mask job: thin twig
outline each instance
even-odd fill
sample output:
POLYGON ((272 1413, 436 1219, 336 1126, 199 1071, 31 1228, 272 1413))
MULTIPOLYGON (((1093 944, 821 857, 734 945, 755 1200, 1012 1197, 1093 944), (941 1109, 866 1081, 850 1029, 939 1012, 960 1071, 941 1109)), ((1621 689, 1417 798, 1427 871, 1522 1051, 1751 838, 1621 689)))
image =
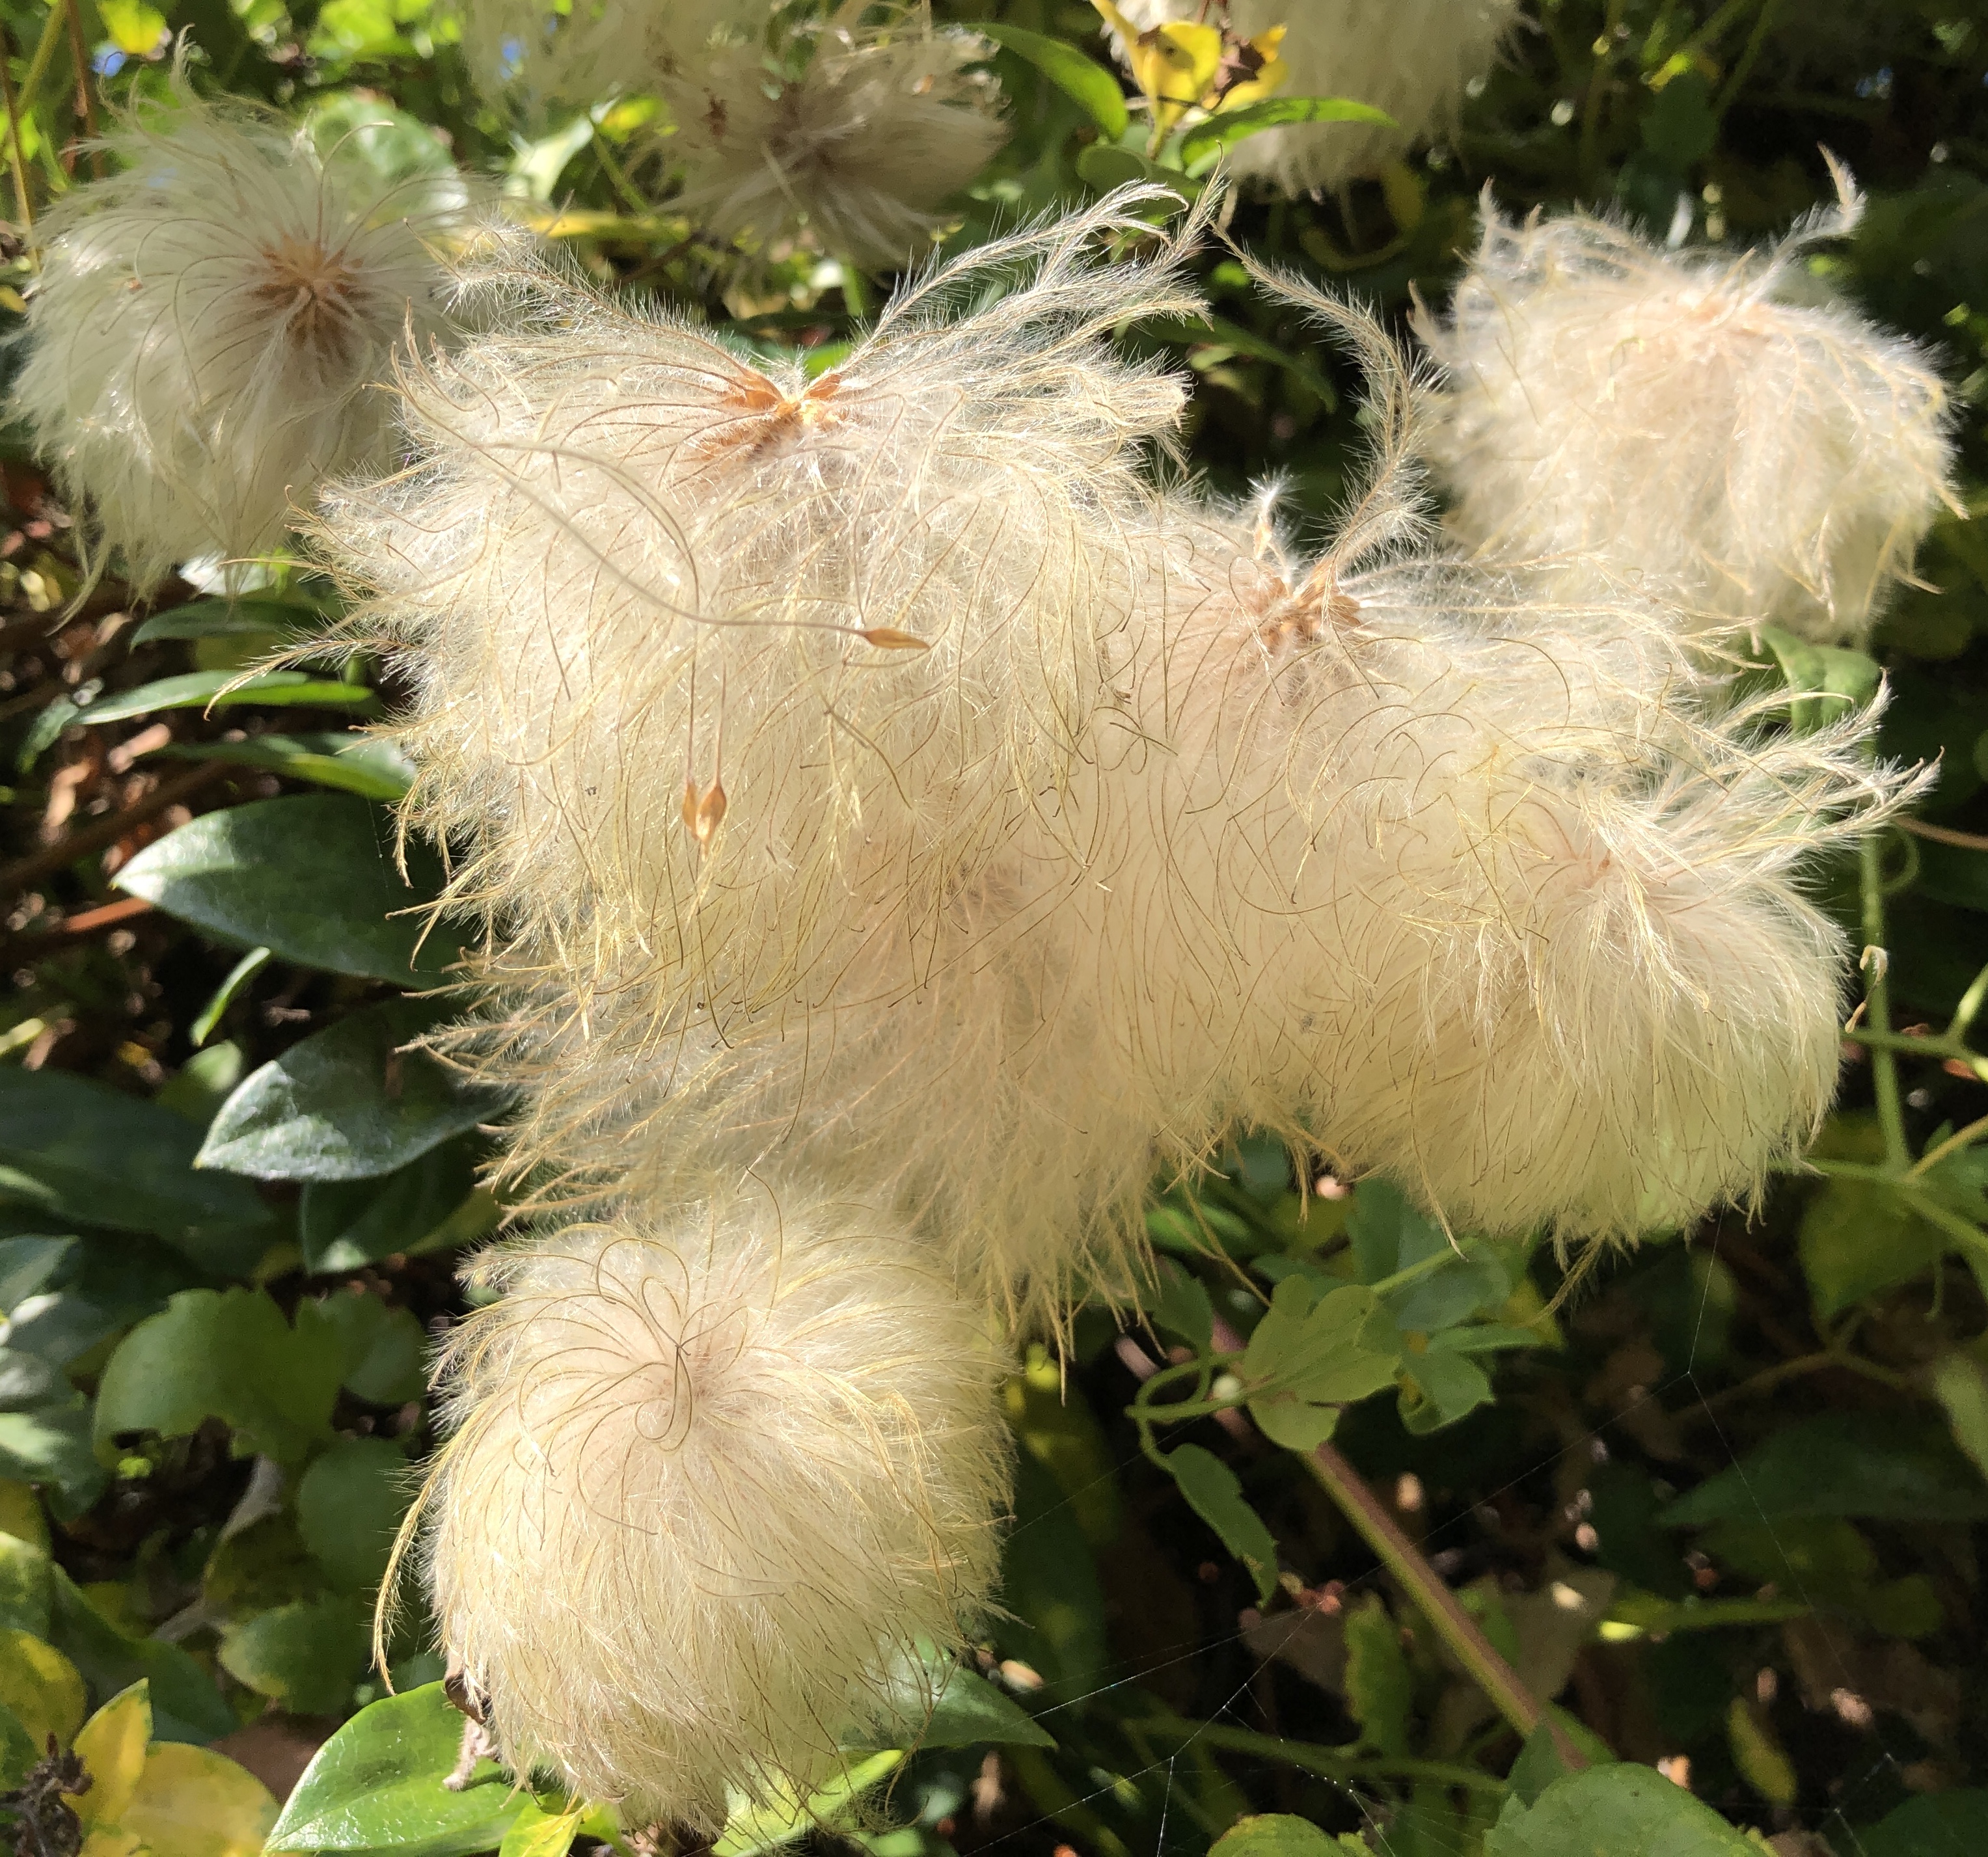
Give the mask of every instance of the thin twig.
POLYGON ((100 181, 103 176, 103 152, 97 145, 98 129, 94 92, 90 81, 91 73, 80 28, 79 0, 64 0, 69 39, 76 84, 76 113, 82 123, 90 147, 93 176, 100 181))
POLYGON ((12 35, 3 23, 0 23, 0 101, 4 101, 7 121, 8 162, 15 198, 17 221, 24 231, 32 228, 33 211, 22 153, 19 109, 11 69, 12 51, 12 35))
POLYGON ((128 831, 222 777, 242 771, 229 762, 210 761, 163 784, 127 808, 100 820, 0 870, 0 896, 12 896, 43 876, 68 867, 79 859, 117 843, 128 831))
POLYGON ((1339 1781, 1365 1777, 1427 1781, 1439 1785, 1503 1795, 1507 1791, 1506 1781, 1462 1764, 1417 1759, 1348 1756, 1335 1750, 1243 1729, 1169 1716, 1138 1717, 1136 1724, 1143 1731, 1276 1761, 1339 1781))
POLYGON ((1985 1116, 1958 1130, 1922 1156, 1909 1171, 1915 1176, 1921 1176, 1929 1172, 1949 1154, 1972 1143, 1988 1133, 1988 1116, 1985 1116))
POLYGON ((1914 836, 1936 842, 1970 850, 1988 852, 1988 836, 1971 833, 1933 824, 1912 816, 1899 816, 1895 822, 1902 829, 1914 836))
POLYGON ((1764 1369, 1740 1383, 1671 1415, 1676 1422, 1686 1424, 1702 1417, 1712 1416, 1729 1406, 1770 1391, 1788 1381, 1832 1369, 1840 1369, 1899 1393, 1912 1391, 1910 1378, 1845 1352, 1824 1350, 1783 1362, 1764 1369))

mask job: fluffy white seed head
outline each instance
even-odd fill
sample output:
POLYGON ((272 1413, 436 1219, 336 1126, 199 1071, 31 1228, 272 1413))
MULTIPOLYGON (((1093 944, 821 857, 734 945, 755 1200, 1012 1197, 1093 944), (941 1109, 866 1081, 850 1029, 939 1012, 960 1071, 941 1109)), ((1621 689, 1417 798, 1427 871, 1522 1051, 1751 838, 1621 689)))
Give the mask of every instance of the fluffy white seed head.
MULTIPOLYGON (((1236 33, 1250 39, 1280 23, 1287 28, 1280 52, 1289 69, 1278 95, 1346 97, 1384 110, 1399 127, 1320 123, 1293 125, 1260 133, 1235 144, 1229 160, 1234 173, 1268 180, 1288 194, 1337 187, 1378 171, 1415 144, 1450 127, 1468 83, 1489 71, 1518 12, 1516 0, 1228 0, 1226 15, 1236 33)), ((1209 17, 1203 0, 1129 0, 1120 10, 1139 29, 1209 17)))
POLYGON ((838 1734, 881 1716, 919 1640, 948 1648, 985 1599, 996 1570, 1009 1466, 992 1395, 1001 1368, 983 1327, 906 1232, 857 1207, 750 1183, 659 1222, 630 1215, 486 1252, 473 1275, 505 1293, 455 1332, 438 1369, 452 1435, 429 1481, 424 1554, 444 1646, 483 1696, 502 1757, 521 1774, 548 1767, 589 1798, 618 1801, 631 1827, 662 1821, 713 1835, 724 1821, 727 1787, 763 1801, 779 1782, 819 1783, 836 1766, 838 1734))
POLYGON ((29 301, 25 355, 13 401, 65 495, 86 508, 96 538, 121 552, 134 584, 153 585, 178 562, 218 551, 225 557, 253 556, 276 548, 326 474, 381 461, 390 447, 390 407, 379 384, 404 330, 421 339, 442 333, 446 276, 432 244, 459 220, 462 190, 450 177, 387 185, 371 176, 354 154, 320 158, 306 130, 198 102, 182 85, 170 110, 128 122, 107 140, 117 173, 64 195, 36 228, 42 268, 29 301))
POLYGON ((1596 557, 1618 574, 1639 574, 1685 609, 1700 630, 1770 623, 1821 640, 1861 640, 1951 489, 1949 397, 1925 353, 1838 302, 1821 301, 1797 258, 1807 244, 1854 225, 1856 201, 1846 201, 1764 252, 1661 249, 1618 224, 1581 215, 1509 224, 1486 205, 1481 244, 1445 316, 1424 316, 1420 330, 1442 368, 1442 388, 1430 399, 1428 450, 1454 501, 1453 527, 1469 545, 1533 559, 1596 557))
POLYGON ((546 0, 457 0, 464 49, 474 80, 487 94, 510 89, 528 98, 588 106, 622 92, 647 93, 671 77, 682 77, 721 46, 756 38, 773 7, 773 0, 578 0, 566 8, 548 5, 546 0))
POLYGON ((843 984, 852 927, 887 903, 929 949, 950 895, 1070 778, 1105 688, 1107 641, 1131 612, 1143 449, 1166 438, 1182 402, 1174 379, 1112 356, 1097 338, 1123 315, 1189 307, 1166 262, 1099 263, 1103 241, 1150 229, 1124 216, 1136 198, 985 248, 901 294, 868 339, 837 367, 811 380, 796 365, 756 366, 690 326, 614 306, 538 268, 491 271, 473 292, 500 329, 403 379, 411 469, 327 496, 325 541, 366 602, 350 633, 402 656, 420 692, 406 738, 422 766, 414 812, 465 854, 454 896, 485 907, 515 939, 494 977, 529 987, 551 975, 566 1012, 622 1023, 658 1077, 683 1042, 725 1037, 742 1015, 782 1017, 803 1037, 809 1013, 843 984))
POLYGON ((1270 502, 1253 515, 1140 494, 1134 468, 1175 390, 1112 360, 1099 339, 1112 322, 1181 309, 1166 269, 1077 265, 1110 208, 1010 250, 1043 265, 1034 282, 955 322, 911 292, 825 393, 754 373, 700 339, 555 292, 560 339, 483 345, 448 393, 414 382, 423 468, 333 505, 332 539, 382 589, 360 633, 401 650, 422 692, 407 737, 424 768, 416 808, 471 854, 459 893, 491 910, 509 1014, 484 1035, 484 1062, 526 1086, 514 1157, 658 1205, 768 1167, 891 1213, 948 1256, 960 1283, 1017 1322, 1051 1318, 1073 1281, 1124 1286, 1152 1170, 1203 1165, 1239 1126, 1273 1128, 1355 1171, 1388 1169, 1460 1227, 1626 1237, 1749 1192, 1810 1129, 1834 1087, 1842 948, 1804 892, 1814 852, 1882 816, 1902 785, 1868 761, 1869 715, 1810 735, 1774 734, 1695 663, 1675 613, 1612 576, 1456 561, 1432 545, 1415 479, 1405 367, 1373 324, 1334 311, 1368 363, 1384 443, 1371 484, 1317 554, 1285 546, 1270 502), (850 617, 904 628, 930 650, 856 651, 850 617), (725 803, 699 845, 722 714, 725 803))
POLYGON ((675 146, 685 158, 685 189, 676 204, 720 238, 752 232, 763 245, 804 232, 820 251, 861 265, 901 268, 928 252, 940 203, 977 175, 1006 138, 999 88, 989 73, 971 68, 992 49, 970 32, 935 29, 924 6, 891 6, 877 20, 868 0, 851 0, 828 18, 790 19, 776 33, 771 52, 756 42, 726 47, 685 66, 660 86, 678 120, 675 146))

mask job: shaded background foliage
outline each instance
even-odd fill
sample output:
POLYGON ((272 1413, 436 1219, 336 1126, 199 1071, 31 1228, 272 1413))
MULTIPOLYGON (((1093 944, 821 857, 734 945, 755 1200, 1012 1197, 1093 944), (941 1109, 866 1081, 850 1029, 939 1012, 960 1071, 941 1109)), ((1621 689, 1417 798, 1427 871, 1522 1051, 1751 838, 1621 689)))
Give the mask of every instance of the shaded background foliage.
MULTIPOLYGON (((891 1783, 830 1832, 890 1857, 987 1848, 1192 1855, 1248 1813, 1298 1814, 1229 1832, 1234 1857, 1293 1857, 1327 1833, 1401 1856, 1577 1850, 1581 1799, 1521 1823, 1554 1767, 1501 1720, 1298 1457, 1232 1410, 1142 1433, 1129 1408, 1157 1365, 1237 1350, 1268 1298, 1374 1285, 1406 1352, 1344 1411, 1335 1442, 1494 1643, 1594 1756, 1646 1764, 1790 1857, 1988 1850, 1988 1659, 1980 1556, 1988 1508, 1988 1087, 1969 1036, 1988 984, 1988 543, 1978 522, 1946 518, 1871 647, 1892 684, 1886 751, 1942 765, 1920 824, 1826 879, 1847 923, 1886 954, 1812 1173, 1781 1180, 1764 1209, 1605 1258, 1555 1313, 1562 1260, 1446 1241, 1382 1185, 1302 1191, 1281 1150, 1245 1143, 1223 1176, 1155 1204, 1161 1273, 1143 1324, 1085 1311, 1067 1363, 1032 1349, 1007 1393, 1021 1457, 1001 1619, 911 1757, 854 1755, 853 1777, 891 1783)), ((421 1372, 428 1340, 462 1305, 453 1262, 502 1216, 476 1177, 493 1112, 402 1044, 431 1022, 453 947, 404 915, 437 882, 425 853, 395 873, 388 807, 407 770, 355 728, 394 706, 375 664, 232 680, 333 597, 301 570, 235 602, 177 585, 142 609, 106 580, 81 601, 68 515, 12 442, 0 546, 0 948, 13 981, 0 1033, 0 1742, 15 1785, 41 1743, 144 1681, 151 1724, 106 1710, 90 1744, 218 1744, 282 1793, 336 1722, 382 1694, 366 1632, 390 1538, 432 1433, 421 1372)), ((1812 261, 1820 279, 1934 349, 1956 393, 1964 498, 1988 512, 1988 8, 1956 0, 1536 0, 1448 140, 1337 199, 1236 198, 1231 236, 1394 317, 1446 288, 1488 181, 1506 210, 1602 202, 1673 240, 1761 238, 1830 194, 1825 143, 1872 194, 1858 236, 1812 261)), ((162 82, 167 33, 191 29, 197 83, 307 111, 390 171, 453 161, 488 172, 596 278, 828 365, 888 285, 810 252, 721 250, 662 203, 669 148, 635 102, 546 129, 478 102, 451 34, 424 0, 84 4, 76 19, 103 95, 76 89, 63 10, 7 3, 8 75, 24 106, 12 177, 38 198, 70 179, 86 117, 162 82)), ((1191 458, 1222 490, 1280 474, 1297 515, 1323 523, 1359 453, 1358 380, 1215 247, 1199 261, 1214 321, 1124 332, 1192 371, 1191 458)), ((397 1700, 322 1758, 284 1838, 296 1849, 549 1851, 623 1833, 553 1797, 441 1790, 457 1737, 414 1613, 389 1644, 397 1700), (363 1767, 372 1815, 337 1815, 363 1767)), ((1129 158, 1027 55, 997 51, 1013 135, 958 210, 952 247, 1084 194, 1129 158)), ((943 8, 1105 55, 1089 7, 943 8)), ((1784 648, 1759 674, 1839 688, 1864 666, 1784 648)), ((1602 1815, 1611 1849, 1642 1849, 1621 1792, 1602 1815)), ((739 1823, 723 1847, 743 1853, 796 1827, 739 1823)), ((13 258, 0 315, 15 318, 27 270, 13 258)))

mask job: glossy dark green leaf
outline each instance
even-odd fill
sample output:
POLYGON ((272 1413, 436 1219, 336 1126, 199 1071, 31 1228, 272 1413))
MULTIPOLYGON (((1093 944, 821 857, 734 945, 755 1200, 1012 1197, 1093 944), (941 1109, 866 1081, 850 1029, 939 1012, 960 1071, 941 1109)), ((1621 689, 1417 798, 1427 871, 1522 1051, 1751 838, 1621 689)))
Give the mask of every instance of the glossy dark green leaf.
POLYGON ((440 889, 439 866, 420 846, 407 849, 411 886, 396 870, 394 826, 384 812, 355 797, 323 794, 262 801, 201 815, 141 852, 117 874, 118 886, 236 947, 269 947, 281 961, 407 984, 434 981, 455 957, 455 944, 440 930, 423 940, 426 904, 440 889))
POLYGON ((51 1486, 70 1496, 73 1507, 86 1507, 100 1492, 106 1480, 92 1450, 91 1413, 86 1403, 80 1400, 26 1411, 0 1413, 0 1478, 51 1486))
POLYGON ((316 1274, 352 1271, 395 1254, 418 1251, 460 1210, 475 1184, 471 1144, 459 1139, 445 1143, 388 1175, 352 1181, 316 1180, 305 1183, 299 1202, 299 1240, 307 1268, 316 1274))
POLYGON ((1590 1768, 1554 1781, 1529 1808, 1516 1797, 1509 1798, 1484 1843, 1485 1857, 1597 1857, 1597 1853, 1635 1853, 1635 1857, 1759 1857, 1759 1848, 1683 1788, 1648 1767, 1623 1763, 1590 1768))
POLYGON ((278 670, 245 677, 234 670, 195 671, 166 677, 106 697, 81 710, 73 720, 84 725, 120 721, 159 711, 191 708, 217 711, 250 704, 260 707, 306 707, 373 711, 378 710, 377 694, 366 686, 315 677, 304 671, 278 670))
POLYGON ((363 1009, 302 1042, 249 1075, 216 1114, 200 1152, 198 1164, 265 1178, 332 1182, 373 1178, 394 1172, 495 1115, 501 1101, 489 1092, 466 1089, 454 1074, 424 1052, 402 1048, 448 1015, 451 1009, 430 1001, 403 998, 363 1009))
POLYGON ((1829 1516, 1916 1522, 1970 1521, 1988 1518, 1988 1484, 1938 1419, 1878 1412, 1834 1412, 1789 1423, 1664 1511, 1661 1521, 1670 1526, 1829 1516))
POLYGON ((157 757, 198 761, 215 761, 262 768, 368 799, 391 802, 404 797, 412 782, 414 767, 390 741, 356 732, 319 731, 261 734, 239 741, 172 744, 155 751, 157 757))
POLYGON ((979 22, 972 29, 1035 66, 1051 82, 1084 108, 1107 138, 1114 140, 1124 133, 1129 123, 1128 100, 1114 73, 1064 40, 1052 38, 1011 25, 979 22))
POLYGON ((494 1849, 529 1795, 514 1791, 506 1776, 492 1762, 480 1762, 464 1789, 450 1792, 441 1784, 456 1764, 464 1722, 437 1682, 373 1703, 355 1716, 322 1747, 292 1791, 265 1844, 268 1851, 312 1852, 412 1849, 421 1857, 447 1857, 494 1849))
POLYGON ((330 1417, 345 1364, 336 1334, 311 1302, 299 1304, 293 1329, 270 1297, 261 1291, 234 1287, 224 1291, 194 1289, 174 1295, 165 1310, 139 1324, 120 1344, 104 1369, 96 1406, 95 1434, 100 1460, 114 1462, 120 1433, 150 1432, 167 1437, 188 1436, 210 1416, 223 1420, 259 1450, 282 1461, 296 1461, 313 1443, 328 1437, 330 1417))
POLYGON ((244 596, 202 600, 170 607, 144 620, 130 636, 133 647, 164 640, 291 632, 300 633, 316 629, 323 617, 315 608, 292 601, 244 596))
POLYGON ((59 1072, 0 1067, 0 1197, 25 1200, 52 1217, 84 1225, 155 1233, 197 1263, 230 1273, 249 1269, 274 1234, 273 1220, 251 1182, 227 1173, 194 1170, 200 1132, 171 1110, 59 1072))

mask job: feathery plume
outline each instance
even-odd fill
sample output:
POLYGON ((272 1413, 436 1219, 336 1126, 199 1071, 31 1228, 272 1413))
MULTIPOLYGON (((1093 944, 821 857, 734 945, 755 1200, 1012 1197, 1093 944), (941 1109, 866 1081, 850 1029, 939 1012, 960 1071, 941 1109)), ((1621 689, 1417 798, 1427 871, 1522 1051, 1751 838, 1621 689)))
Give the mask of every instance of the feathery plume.
POLYGON ((1270 502, 1246 519, 1141 491, 1136 462, 1178 406, 1173 383, 1113 360, 1100 338, 1120 318, 1182 309, 1167 265, 1093 268, 1082 256, 1134 201, 1121 198, 914 286, 835 373, 776 382, 686 330, 632 318, 532 271, 491 285, 525 293, 542 322, 408 376, 416 468, 327 499, 329 541, 376 591, 356 635, 402 653, 422 694, 406 736, 422 769, 414 813, 465 850, 455 897, 490 914, 509 1018, 480 1033, 485 1065, 526 1086, 512 1163, 651 1205, 768 1166, 880 1207, 946 1248, 966 1289, 1018 1322, 1049 1319, 1076 1278, 1124 1287, 1152 1167, 1195 1168, 1246 1123, 1320 1146, 1351 1171, 1387 1167, 1455 1221, 1489 1231, 1628 1237, 1748 1192, 1814 1126, 1834 1079, 1841 939, 1804 895, 1810 852, 1879 818, 1909 787, 1868 762, 1869 714, 1797 736, 1696 668, 1672 611, 1609 580, 1452 561, 1430 547, 1414 461, 1407 365, 1378 327, 1294 282, 1270 281, 1334 322, 1367 363, 1383 441, 1369 487, 1310 562, 1284 549, 1270 502), (945 307, 1020 266, 1021 286, 956 319, 945 307))
POLYGON ((762 30, 776 0, 667 0, 667 4, 644 3, 644 0, 580 0, 562 8, 543 0, 456 0, 465 51, 474 80, 488 93, 511 89, 527 96, 583 106, 596 104, 620 92, 651 92, 666 79, 684 76, 721 46, 755 39, 762 30))
POLYGON ((401 382, 411 468, 329 495, 323 540, 363 599, 348 633, 403 657, 421 692, 405 737, 421 765, 413 815, 465 855, 451 893, 513 937, 492 977, 528 988, 550 976, 555 1011, 627 1027, 637 1070, 656 1082, 707 1040, 779 1018, 800 1035, 881 913, 912 925, 911 986, 964 883, 981 872, 1022 811, 1055 809, 1085 740, 1133 595, 1132 532, 1151 501, 1138 469, 1142 449, 1166 440, 1183 400, 1177 380, 1111 355, 1100 338, 1122 316, 1192 311, 1164 241, 1150 260, 1103 264, 1100 247, 1123 235, 1153 242, 1137 191, 1057 225, 996 242, 907 288, 845 362, 811 380, 796 363, 762 371, 691 327, 608 304, 533 262, 489 265, 468 288, 495 329, 451 356, 407 363, 401 382))
POLYGON ((423 1550, 444 1644, 485 1703, 495 1744, 519 1776, 548 1767, 589 1798, 617 1801, 629 1826, 667 1822, 710 1836, 723 1825, 728 1786, 759 1803, 782 1784, 820 1782, 835 1768, 839 1732, 884 1720, 918 1641, 953 1646, 995 1575, 1009 1460, 992 1395, 1002 1367, 983 1326, 908 1234, 858 1207, 752 1187, 687 1208, 664 1227, 631 1214, 485 1252, 472 1278, 504 1293, 454 1332, 438 1372, 452 1434, 429 1475, 423 1550))
POLYGON ((727 46, 665 78, 659 87, 676 115, 687 179, 677 205, 722 238, 750 231, 765 245, 804 231, 823 252, 866 266, 901 267, 928 252, 940 203, 977 175, 1006 138, 1000 89, 990 73, 971 68, 991 55, 991 46, 969 32, 934 27, 924 4, 874 6, 870 0, 849 0, 825 19, 803 15, 783 22, 770 53, 756 43, 727 46))
MULTIPOLYGON (((1290 125, 1259 133, 1236 143, 1228 159, 1236 174, 1264 178, 1288 194, 1336 187, 1378 171, 1412 146, 1449 127, 1468 84, 1491 69, 1500 42, 1517 16, 1517 0, 1226 0, 1226 13, 1236 33, 1252 39, 1280 24, 1287 28, 1279 52, 1288 70, 1279 94, 1289 96, 1339 96, 1378 107, 1398 127, 1322 123, 1290 125)), ((1203 0, 1126 0, 1120 11, 1143 32, 1168 22, 1202 19, 1209 11, 1203 0)))
POLYGON ((197 100, 181 77, 170 111, 134 116, 106 140, 120 172, 66 194, 36 227, 42 267, 29 304, 26 356, 14 385, 14 403, 66 496, 86 508, 96 539, 121 552, 134 586, 154 586, 177 563, 206 552, 252 557, 278 547, 322 477, 384 459, 391 415, 385 396, 372 390, 404 331, 421 338, 444 332, 446 277, 431 242, 460 223, 464 190, 451 176, 383 184, 351 154, 320 157, 306 130, 197 100))
POLYGON ((1706 630, 1769 623, 1825 641, 1862 640, 1951 489, 1949 398, 1925 353, 1837 302, 1821 302, 1797 260, 1810 244, 1851 230, 1860 203, 1841 175, 1842 204, 1809 218, 1766 252, 1662 251, 1622 225, 1581 214, 1508 224, 1486 202, 1481 245, 1445 316, 1422 316, 1419 330, 1442 368, 1442 390, 1430 397, 1429 455, 1454 499, 1453 528, 1466 543, 1491 552, 1543 558, 1594 556, 1614 572, 1644 576, 1706 630))

